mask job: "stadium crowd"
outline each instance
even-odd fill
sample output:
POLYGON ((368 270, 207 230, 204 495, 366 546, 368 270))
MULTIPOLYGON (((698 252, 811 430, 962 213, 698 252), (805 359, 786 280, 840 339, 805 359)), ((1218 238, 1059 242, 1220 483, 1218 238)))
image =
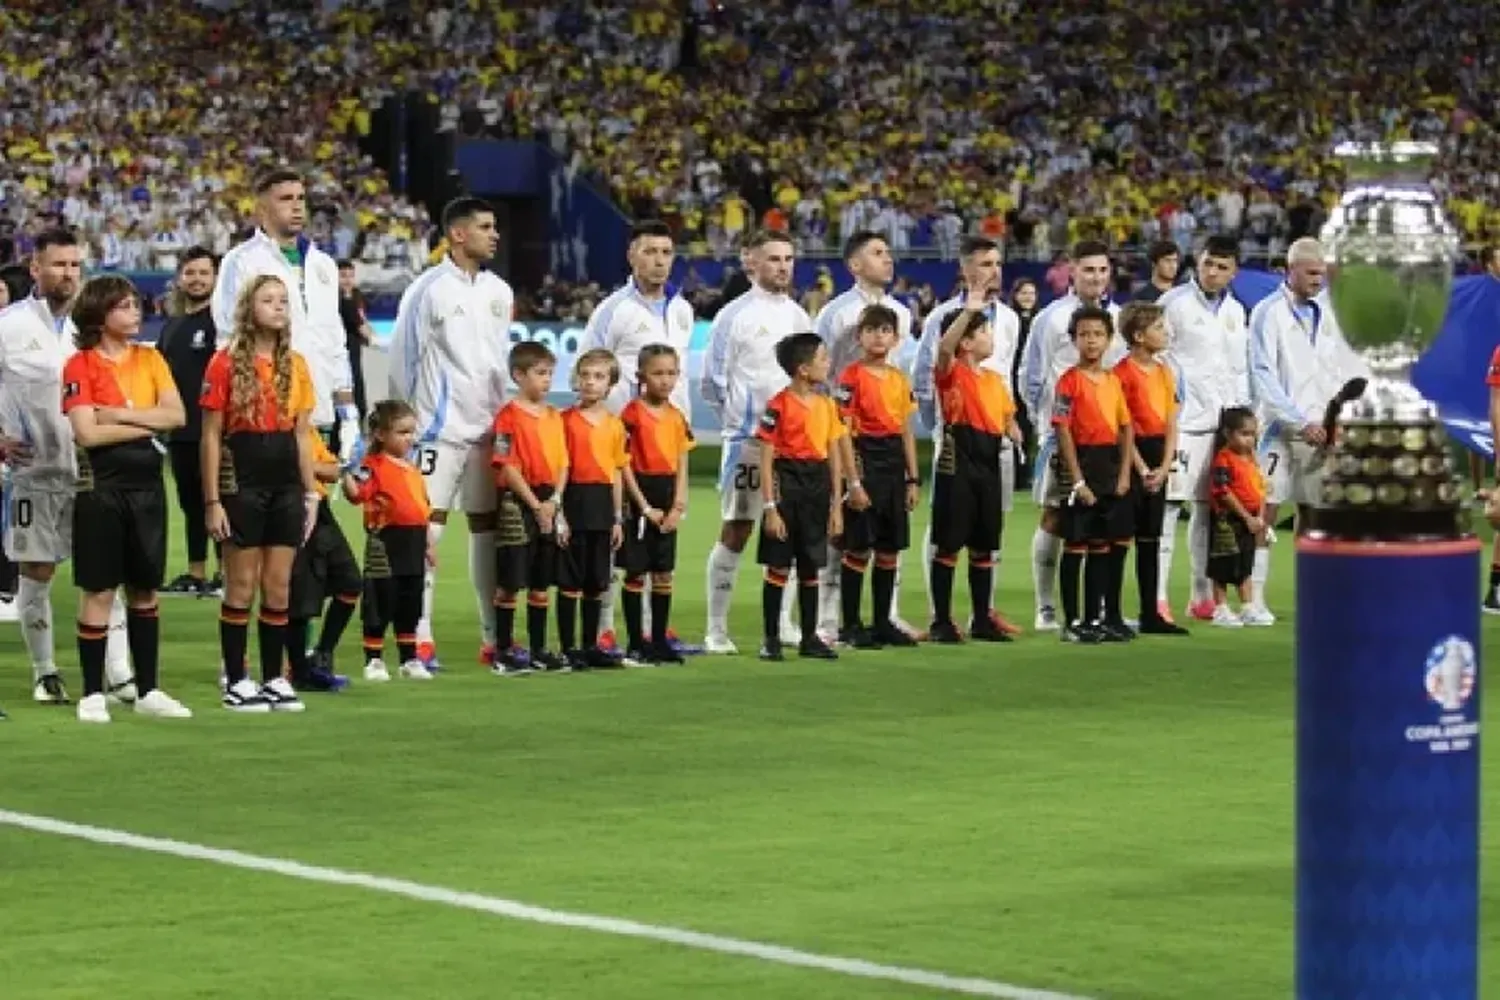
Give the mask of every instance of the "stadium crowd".
POLYGON ((1326 153, 1336 139, 1423 138, 1441 141, 1438 181, 1462 230, 1476 243, 1500 237, 1500 211, 1485 196, 1500 183, 1500 57, 1483 44, 1497 17, 1487 5, 1303 2, 1259 4, 1060 0, 1041 11, 1013 1, 767 0, 752 6, 677 0, 451 5, 437 2, 243 3, 219 12, 190 0, 119 6, 91 0, 61 8, 20 0, 0 10, 0 262, 22 255, 50 214, 85 230, 91 262, 122 269, 170 268, 189 244, 225 250, 250 211, 249 176, 279 156, 309 176, 315 235, 335 255, 412 273, 427 259, 428 212, 400 198, 354 140, 387 92, 413 87, 429 91, 449 129, 465 135, 542 136, 608 187, 632 216, 668 218, 687 252, 725 253, 761 224, 792 231, 804 252, 836 248, 845 234, 866 227, 888 234, 894 250, 953 252, 964 231, 1005 240, 1008 255, 1044 255, 1088 236, 1139 248, 1166 237, 1187 248, 1207 232, 1239 233, 1246 257, 1272 259, 1297 237, 1314 232, 1338 185, 1326 153))

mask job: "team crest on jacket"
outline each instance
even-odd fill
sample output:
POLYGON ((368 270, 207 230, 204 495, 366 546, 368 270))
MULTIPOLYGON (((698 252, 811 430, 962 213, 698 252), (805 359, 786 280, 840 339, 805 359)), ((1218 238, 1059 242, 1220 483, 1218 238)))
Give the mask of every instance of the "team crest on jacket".
POLYGON ((492 299, 489 307, 492 314, 495 318, 504 318, 504 312, 503 303, 498 299, 492 299))
POLYGON ((320 281, 326 285, 333 282, 333 275, 329 269, 325 267, 318 267, 317 274, 320 281))

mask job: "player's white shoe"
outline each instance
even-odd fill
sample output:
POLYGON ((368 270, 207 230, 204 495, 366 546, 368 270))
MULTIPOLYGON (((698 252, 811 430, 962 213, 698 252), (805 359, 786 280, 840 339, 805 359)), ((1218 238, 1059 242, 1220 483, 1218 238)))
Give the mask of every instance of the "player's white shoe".
POLYGON ((711 632, 705 636, 703 644, 705 653, 713 655, 738 655, 737 645, 725 634, 711 632))
POLYGON ((389 682, 391 677, 387 667, 381 659, 375 659, 368 662, 364 668, 364 677, 366 681, 381 683, 389 682))
POLYGON ((80 722, 95 724, 107 724, 112 721, 109 713, 107 700, 103 694, 92 694, 81 699, 77 706, 77 717, 80 722))
POLYGON ((1034 630, 1040 632, 1054 632, 1059 631, 1060 626, 1057 616, 1056 609, 1051 606, 1043 606, 1037 610, 1034 622, 1034 630))
POLYGON ((277 677, 261 686, 260 695, 273 712, 300 713, 305 710, 305 705, 289 682, 284 677, 277 677))
POLYGON ((34 684, 33 693, 34 701, 39 704, 68 705, 71 701, 60 676, 54 669, 41 673, 34 684))
POLYGON ((1275 625, 1277 618, 1267 608, 1259 604, 1248 604, 1241 609, 1241 620, 1244 625, 1250 627, 1269 627, 1275 625))
POLYGON ((270 712, 270 703, 262 696, 261 689, 247 677, 230 686, 226 686, 222 698, 222 702, 225 708, 235 712, 260 714, 270 712))
POLYGON ((116 685, 110 685, 106 693, 107 699, 110 703, 128 705, 137 703, 138 697, 138 690, 133 678, 116 685))
POLYGON ((191 710, 161 690, 157 689, 149 692, 135 701, 134 710, 136 714, 154 718, 175 719, 184 719, 191 718, 193 714, 191 710))
POLYGON ((1229 628, 1241 628, 1245 624, 1240 615, 1231 610, 1227 605, 1220 604, 1215 606, 1211 618, 1212 625, 1216 627, 1229 628))
POLYGON ((432 680, 433 676, 420 660, 412 659, 402 664, 399 671, 401 677, 414 680, 432 680))
POLYGON ((780 627, 780 640, 784 646, 800 646, 802 638, 802 631, 797 625, 783 620, 780 627))
POLYGON ((0 598, 0 624, 7 623, 18 623, 20 619, 18 604, 14 596, 6 598, 0 598))

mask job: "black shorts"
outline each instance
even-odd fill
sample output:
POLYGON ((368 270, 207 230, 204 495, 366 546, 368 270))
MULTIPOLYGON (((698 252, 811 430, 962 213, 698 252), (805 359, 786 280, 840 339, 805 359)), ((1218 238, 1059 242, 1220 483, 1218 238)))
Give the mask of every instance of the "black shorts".
POLYGON ((1256 545, 1255 538, 1243 520, 1230 511, 1214 511, 1211 516, 1209 535, 1209 546, 1206 575, 1211 582, 1224 587, 1239 586, 1250 578, 1253 568, 1256 545))
POLYGON ((325 599, 340 594, 360 594, 363 589, 362 575, 351 548, 325 498, 320 506, 314 530, 297 554, 293 567, 290 585, 289 616, 295 619, 309 619, 321 616, 325 599))
POLYGON ((235 493, 223 495, 221 501, 230 525, 230 543, 240 548, 275 547, 297 547, 301 545, 305 513, 301 486, 270 488, 244 488, 235 493))
POLYGON ((540 591, 552 588, 556 583, 560 550, 554 533, 541 533, 535 514, 512 494, 506 493, 500 497, 497 515, 496 582, 499 589, 512 593, 524 590, 540 591))
POLYGON ((956 553, 966 548, 974 551, 993 552, 999 549, 1003 526, 1003 511, 1001 477, 998 464, 991 469, 961 468, 950 474, 939 472, 934 478, 931 522, 933 545, 941 553, 956 553))
POLYGON ((364 559, 364 576, 368 579, 383 579, 426 574, 427 526, 402 526, 390 525, 375 531, 367 532, 364 559))
POLYGON ((899 552, 909 548, 910 520, 906 507, 905 461, 900 437, 856 441, 859 478, 871 502, 870 508, 856 512, 846 503, 844 509, 843 549, 853 552, 899 552))
POLYGON ((778 501, 776 508, 786 528, 786 538, 773 538, 766 530, 763 516, 758 542, 757 561, 763 566, 787 570, 796 565, 800 579, 813 575, 827 563, 828 523, 832 500, 828 462, 777 459, 774 464, 778 501))
POLYGON ((1076 546, 1091 543, 1103 543, 1132 538, 1136 511, 1133 491, 1124 496, 1097 495, 1095 504, 1088 506, 1076 501, 1061 508, 1062 538, 1066 544, 1076 546))
MULTIPOLYGON (((678 531, 663 533, 631 504, 627 506, 623 545, 616 554, 616 565, 629 577, 638 577, 648 573, 665 574, 675 571, 678 531)), ((668 511, 675 501, 676 476, 637 474, 637 483, 649 504, 659 510, 668 511)))
MULTIPOLYGON (((1162 533, 1166 506, 1166 482, 1162 482, 1157 490, 1153 492, 1147 489, 1140 475, 1132 470, 1131 498, 1133 533, 1136 539, 1159 539, 1162 533)), ((1165 453, 1165 439, 1160 437, 1145 437, 1136 440, 1136 447, 1149 468, 1159 468, 1165 453)))
POLYGON ((610 588, 614 551, 611 544, 611 531, 583 530, 572 532, 567 546, 558 555, 557 584, 560 589, 579 592, 585 595, 598 595, 610 588))
POLYGON ((75 585, 83 591, 95 593, 112 591, 121 586, 140 591, 160 589, 164 578, 167 554, 167 504, 164 486, 145 489, 107 489, 78 493, 73 508, 73 573, 75 585))

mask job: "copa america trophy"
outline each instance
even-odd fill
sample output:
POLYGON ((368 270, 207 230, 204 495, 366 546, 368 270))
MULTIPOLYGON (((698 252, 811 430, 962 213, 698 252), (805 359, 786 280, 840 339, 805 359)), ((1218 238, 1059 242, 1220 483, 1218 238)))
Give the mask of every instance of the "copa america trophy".
MULTIPOLYGON (((1371 379, 1356 399, 1331 401, 1322 494, 1307 531, 1297 538, 1297 850, 1296 995, 1299 1000, 1367 1000, 1406 997, 1478 1000, 1479 666, 1480 543, 1466 532, 1445 433, 1435 410, 1399 373, 1371 379)), ((1347 189, 1321 235, 1332 265, 1330 299, 1348 343, 1372 361, 1372 371, 1405 367, 1439 333, 1460 243, 1425 175, 1436 151, 1431 144, 1345 145, 1335 151, 1347 168, 1347 189)))

